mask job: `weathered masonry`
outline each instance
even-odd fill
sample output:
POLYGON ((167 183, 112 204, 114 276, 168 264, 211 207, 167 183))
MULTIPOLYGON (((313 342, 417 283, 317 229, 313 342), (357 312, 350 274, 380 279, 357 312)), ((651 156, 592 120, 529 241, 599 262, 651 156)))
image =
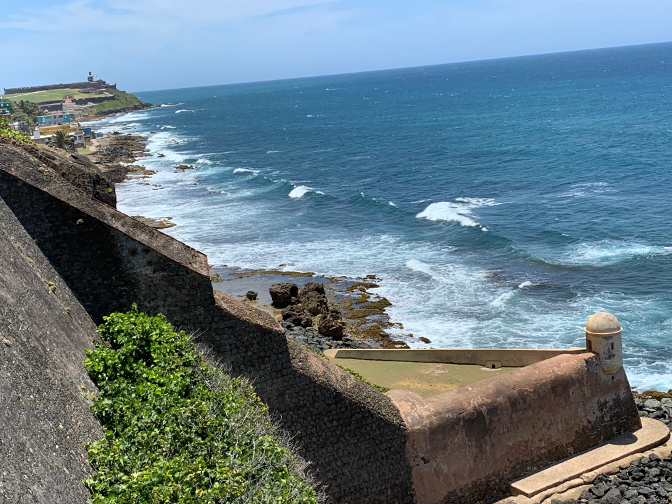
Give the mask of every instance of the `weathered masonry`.
MULTIPOLYGON (((334 503, 421 503, 491 501, 506 493, 508 482, 617 435, 640 427, 639 417, 622 366, 613 372, 605 372, 603 354, 586 351, 556 355, 498 377, 424 400, 405 390, 382 394, 296 342, 286 339, 278 323, 266 314, 212 290, 206 256, 114 209, 114 189, 85 158, 3 141, 0 145, 0 208, 11 209, 11 219, 32 239, 33 255, 39 254, 73 295, 70 305, 76 304, 87 330, 109 312, 129 309, 133 302, 147 313, 163 312, 176 327, 190 331, 212 348, 230 365, 233 373, 252 377, 257 393, 286 430, 290 432, 334 503)), ((33 436, 36 421, 17 415, 14 428, 25 436, 33 436)), ((79 502, 59 495, 35 492, 35 502, 79 502)), ((13 465, 19 454, 0 457, 0 473, 13 465)), ((0 276, 0 292, 16 290, 16 284, 0 276)), ((22 333, 24 339, 39 338, 45 327, 37 327, 33 333, 22 333)), ((3 405, 14 378, 1 378, 10 384, 1 389, 3 405)), ((37 480, 34 487, 49 488, 49 479, 37 480)), ((8 257, 0 250, 3 269, 8 257)), ((44 305, 45 313, 57 308, 44 305)), ((593 349, 602 352, 596 339, 593 349)))

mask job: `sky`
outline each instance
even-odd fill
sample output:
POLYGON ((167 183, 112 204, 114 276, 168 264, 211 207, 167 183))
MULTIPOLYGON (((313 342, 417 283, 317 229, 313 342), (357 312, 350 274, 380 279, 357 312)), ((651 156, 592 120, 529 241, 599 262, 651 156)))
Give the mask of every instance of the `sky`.
POLYGON ((14 87, 84 80, 89 71, 127 91, 148 91, 430 65, 506 57, 672 41, 672 0, 234 0, 33 0, 29 1, 0 0, 0 87, 14 87))

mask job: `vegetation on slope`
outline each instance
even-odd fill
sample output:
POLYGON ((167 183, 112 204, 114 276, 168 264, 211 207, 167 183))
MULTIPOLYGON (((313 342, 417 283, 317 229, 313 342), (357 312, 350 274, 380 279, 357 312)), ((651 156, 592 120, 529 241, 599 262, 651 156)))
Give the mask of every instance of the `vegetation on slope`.
POLYGON ((23 132, 9 128, 9 121, 7 117, 0 117, 0 138, 6 138, 29 144, 34 144, 29 135, 23 132))
POLYGON ((86 112, 91 115, 124 108, 136 106, 144 103, 133 94, 115 89, 109 88, 104 91, 114 95, 113 99, 103 101, 88 111, 86 112))
POLYGON ((204 359, 185 332, 176 333, 163 315, 150 317, 134 309, 126 314, 115 313, 106 318, 99 330, 103 341, 87 352, 86 367, 100 391, 92 409, 105 428, 105 438, 88 446, 90 460, 97 473, 84 483, 92 490, 94 504, 149 503, 292 503, 318 503, 318 498, 304 474, 305 463, 284 445, 278 431, 269 421, 267 410, 244 379, 231 377, 204 359))

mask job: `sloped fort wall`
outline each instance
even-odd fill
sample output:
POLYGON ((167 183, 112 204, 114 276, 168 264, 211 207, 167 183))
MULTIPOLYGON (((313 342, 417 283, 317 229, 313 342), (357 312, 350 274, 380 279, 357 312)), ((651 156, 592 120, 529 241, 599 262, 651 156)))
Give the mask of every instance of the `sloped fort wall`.
MULTIPOLYGON (((127 216, 103 201, 108 191, 99 191, 105 185, 88 171, 88 182, 82 184, 72 160, 60 155, 42 162, 43 148, 25 148, 13 143, 0 142, 0 195, 95 323, 112 311, 129 309, 134 302, 146 313, 163 312, 177 328, 190 331, 211 348, 230 366, 233 373, 250 376, 259 395, 286 430, 295 436, 295 440, 334 503, 390 503, 471 501, 492 498, 501 492, 501 482, 543 466, 601 440, 632 429, 638 418, 624 373, 611 384, 592 379, 575 384, 576 375, 565 375, 564 368, 553 365, 537 386, 522 394, 506 387, 473 395, 473 386, 436 401, 417 402, 417 398, 394 392, 384 395, 285 336, 273 317, 220 293, 213 294, 205 255, 127 216), (574 412, 591 412, 582 420, 555 426, 562 436, 549 436, 542 430, 526 429, 525 424, 546 425, 565 404, 544 403, 548 408, 542 423, 533 424, 539 410, 531 407, 549 387, 555 391, 571 385, 574 412), (524 432, 536 450, 531 457, 523 452, 509 460, 503 455, 524 432)), ((529 367, 511 372, 522 384, 531 378, 529 367)), ((572 357, 588 371, 593 353, 572 357)), ((495 387, 501 377, 480 383, 495 387)))
POLYGON ((81 183, 76 189, 44 163, 19 146, 0 143, 0 195, 63 278, 96 324, 112 311, 129 309, 134 301, 144 312, 165 314, 177 328, 193 332, 201 341, 211 346, 236 374, 246 375, 253 379, 256 391, 285 429, 294 436, 303 456, 313 463, 312 468, 333 502, 413 503, 410 467, 405 456, 406 433, 400 414, 387 397, 295 342, 288 342, 279 324, 270 316, 221 293, 213 294, 205 256, 170 237, 140 223, 93 197, 94 192, 81 183))

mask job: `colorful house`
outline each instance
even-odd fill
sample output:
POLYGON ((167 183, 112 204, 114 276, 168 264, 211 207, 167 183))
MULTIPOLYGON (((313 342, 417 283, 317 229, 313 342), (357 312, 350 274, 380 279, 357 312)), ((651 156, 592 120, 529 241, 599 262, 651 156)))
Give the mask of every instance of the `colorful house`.
POLYGON ((71 114, 51 114, 53 115, 39 116, 38 119, 38 124, 40 127, 47 126, 51 126, 69 124, 71 121, 71 114))
POLYGON ((14 111, 11 102, 0 100, 0 115, 9 115, 13 114, 14 111))

